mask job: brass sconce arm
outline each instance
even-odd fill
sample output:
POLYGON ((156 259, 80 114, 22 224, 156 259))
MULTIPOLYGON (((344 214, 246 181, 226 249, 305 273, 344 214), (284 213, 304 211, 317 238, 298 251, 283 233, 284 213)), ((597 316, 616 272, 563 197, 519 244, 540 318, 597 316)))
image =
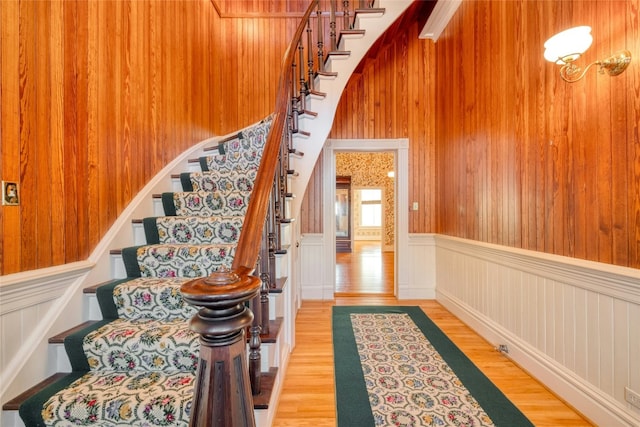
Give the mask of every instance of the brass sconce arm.
POLYGON ((586 73, 592 66, 596 65, 600 66, 598 70, 600 74, 604 74, 605 72, 611 76, 616 76, 622 73, 628 66, 631 61, 631 53, 627 50, 622 50, 607 58, 600 61, 596 61, 583 68, 576 65, 574 61, 567 58, 560 58, 565 64, 561 67, 560 72, 562 79, 570 83, 575 82, 583 78, 586 73))
POLYGON ((571 83, 576 82, 582 78, 592 66, 597 65, 599 74, 604 74, 605 72, 611 76, 616 76, 624 71, 628 67, 631 62, 631 53, 627 50, 623 50, 601 61, 592 62, 592 63, 583 68, 577 66, 574 62, 564 58, 559 58, 565 63, 560 69, 560 77, 565 81, 571 83))

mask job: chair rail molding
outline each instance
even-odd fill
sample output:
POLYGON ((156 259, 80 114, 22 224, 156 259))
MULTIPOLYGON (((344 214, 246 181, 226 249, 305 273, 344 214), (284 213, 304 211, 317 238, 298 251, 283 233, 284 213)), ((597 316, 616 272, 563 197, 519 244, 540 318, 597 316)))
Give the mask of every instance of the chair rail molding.
POLYGON ((506 344, 509 349, 508 356, 597 425, 618 426, 640 426, 640 411, 625 401, 625 387, 640 391, 640 336, 635 328, 640 322, 640 270, 446 236, 436 235, 436 295, 439 302, 495 346, 506 344))

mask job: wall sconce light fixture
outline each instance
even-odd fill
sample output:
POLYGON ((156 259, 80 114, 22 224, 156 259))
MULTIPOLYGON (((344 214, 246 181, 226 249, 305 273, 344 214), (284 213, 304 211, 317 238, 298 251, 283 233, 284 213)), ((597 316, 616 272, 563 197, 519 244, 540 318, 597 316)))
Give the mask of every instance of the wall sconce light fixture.
POLYGON ((594 62, 582 68, 574 63, 590 46, 593 40, 591 33, 591 28, 587 26, 579 26, 561 32, 553 36, 546 41, 544 45, 545 49, 544 56, 546 60, 561 65, 560 74, 563 79, 568 82, 575 82, 581 79, 593 65, 598 65, 600 74, 604 74, 605 70, 611 76, 615 76, 621 74, 628 66, 631 60, 631 53, 627 50, 622 50, 605 59, 594 62))

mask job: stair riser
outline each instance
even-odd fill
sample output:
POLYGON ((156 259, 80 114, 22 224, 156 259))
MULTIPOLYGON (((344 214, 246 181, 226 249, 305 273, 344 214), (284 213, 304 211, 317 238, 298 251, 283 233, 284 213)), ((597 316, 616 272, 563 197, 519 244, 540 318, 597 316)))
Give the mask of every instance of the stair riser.
MULTIPOLYGON (((280 361, 282 350, 280 347, 282 345, 282 340, 279 340, 275 343, 261 343, 261 372, 267 372, 271 368, 280 366, 280 361)), ((58 372, 71 372, 72 368, 63 344, 49 344, 50 362, 55 364, 55 370, 58 372)), ((247 347, 247 357, 248 357, 250 349, 248 344, 247 347)))
MULTIPOLYGON (((17 411, 3 411, 2 416, 2 421, 1 425, 8 427, 26 427, 19 415, 17 411)), ((267 409, 255 409, 254 414, 256 422, 256 426, 268 426, 272 425, 272 421, 275 415, 270 413, 267 409)), ((276 404, 274 396, 272 403, 270 401, 269 407, 273 408, 276 404)))
POLYGON ((172 189, 171 191, 176 192, 184 191, 180 180, 181 179, 177 178, 172 177, 171 179, 172 189))
MULTIPOLYGON (((84 298, 85 306, 88 307, 89 313, 88 320, 100 320, 103 318, 100 310, 97 298, 95 294, 85 294, 84 298)), ((282 312, 278 315, 274 310, 282 304, 277 301, 282 299, 282 293, 269 293, 269 302, 270 311, 269 316, 270 320, 274 320, 278 317, 282 317, 282 312)))
POLYGON ((276 255, 276 277, 278 278, 285 277, 289 277, 289 268, 288 264, 289 260, 289 253, 281 254, 276 255))
POLYGON ((349 55, 332 55, 327 58, 325 65, 329 71, 336 72, 340 73, 341 64, 346 63, 348 64, 349 55))
MULTIPOLYGON (((154 216, 164 216, 165 214, 163 205, 161 199, 158 199, 154 198, 153 201, 153 208, 154 216)), ((181 191, 183 190, 178 190, 181 191)))
POLYGON ((124 263, 120 254, 111 254, 110 259, 111 257, 111 269, 112 273, 111 277, 114 279, 122 279, 127 277, 126 271, 124 263))
POLYGON ((146 240, 144 228, 143 224, 139 223, 135 223, 133 224, 132 225, 132 230, 134 242, 133 245, 137 246, 138 245, 143 245, 147 243, 146 240))

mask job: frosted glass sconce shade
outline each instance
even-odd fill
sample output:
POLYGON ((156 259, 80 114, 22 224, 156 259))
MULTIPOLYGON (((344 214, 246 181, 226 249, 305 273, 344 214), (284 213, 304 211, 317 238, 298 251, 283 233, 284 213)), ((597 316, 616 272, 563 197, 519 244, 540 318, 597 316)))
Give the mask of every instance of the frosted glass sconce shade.
POLYGON ((544 56, 546 60, 560 65, 577 60, 592 44, 593 38, 591 35, 591 27, 587 26, 579 26, 561 32, 553 36, 546 41, 544 45, 545 49, 544 56))

